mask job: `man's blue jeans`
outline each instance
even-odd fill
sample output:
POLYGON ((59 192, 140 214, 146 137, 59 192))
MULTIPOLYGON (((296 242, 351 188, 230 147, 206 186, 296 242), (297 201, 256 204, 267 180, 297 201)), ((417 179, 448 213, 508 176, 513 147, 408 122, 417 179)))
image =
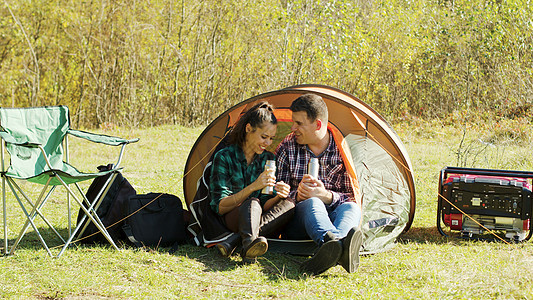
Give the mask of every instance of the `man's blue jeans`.
POLYGON ((324 242, 324 235, 329 231, 340 239, 345 237, 351 228, 359 226, 362 214, 359 206, 353 202, 346 202, 337 206, 334 210, 330 210, 319 198, 314 197, 297 203, 295 209, 295 214, 293 219, 286 227, 286 234, 288 239, 308 239, 310 238, 320 245, 324 242))

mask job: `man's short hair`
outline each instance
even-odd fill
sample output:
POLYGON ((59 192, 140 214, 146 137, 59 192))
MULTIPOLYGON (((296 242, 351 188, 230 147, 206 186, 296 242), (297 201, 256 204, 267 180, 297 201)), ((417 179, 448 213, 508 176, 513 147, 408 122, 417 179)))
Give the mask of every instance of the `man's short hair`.
POLYGON ((296 112, 305 111, 308 118, 312 121, 319 119, 327 123, 328 119, 328 110, 326 105, 322 97, 315 94, 304 94, 293 101, 290 107, 292 112, 296 112))

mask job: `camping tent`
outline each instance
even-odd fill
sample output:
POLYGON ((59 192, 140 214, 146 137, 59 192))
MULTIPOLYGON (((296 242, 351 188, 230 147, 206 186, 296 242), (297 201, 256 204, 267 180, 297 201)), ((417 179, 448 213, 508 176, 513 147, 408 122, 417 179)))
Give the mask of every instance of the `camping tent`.
POLYGON ((260 101, 267 101, 275 106, 275 113, 278 119, 278 130, 276 139, 269 150, 273 152, 284 136, 290 132, 291 120, 290 103, 299 96, 310 92, 320 95, 325 100, 329 113, 329 125, 339 130, 344 138, 343 146, 351 155, 362 195, 363 211, 363 222, 362 229, 364 236, 362 253, 373 253, 386 250, 391 247, 398 236, 409 229, 414 217, 415 207, 415 190, 411 164, 407 152, 399 138, 389 124, 372 108, 354 96, 334 88, 321 85, 299 85, 259 95, 246 100, 229 109, 209 124, 199 137, 190 152, 185 168, 184 190, 185 200, 188 206, 192 203, 197 191, 202 174, 217 145, 242 113, 260 101))

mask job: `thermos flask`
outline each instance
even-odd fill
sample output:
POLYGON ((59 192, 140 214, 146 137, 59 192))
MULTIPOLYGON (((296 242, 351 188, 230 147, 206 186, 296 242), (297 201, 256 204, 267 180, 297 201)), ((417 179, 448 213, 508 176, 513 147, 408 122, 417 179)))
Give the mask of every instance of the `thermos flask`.
MULTIPOLYGON (((270 174, 275 175, 276 166, 275 164, 275 160, 267 160, 265 166, 265 170, 270 169, 270 174)), ((273 194, 273 186, 267 186, 262 189, 262 193, 265 194, 273 194)))
POLYGON ((308 164, 308 174, 312 176, 316 179, 318 179, 319 166, 319 162, 318 158, 313 158, 315 157, 311 158, 308 164))

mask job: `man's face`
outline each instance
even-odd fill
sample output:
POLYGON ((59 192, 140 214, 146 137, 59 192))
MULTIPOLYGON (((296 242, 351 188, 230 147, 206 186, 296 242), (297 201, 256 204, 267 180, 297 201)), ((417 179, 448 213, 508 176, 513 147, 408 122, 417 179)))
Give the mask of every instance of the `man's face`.
POLYGON ((309 144, 314 142, 317 138, 317 120, 313 121, 309 120, 305 111, 300 111, 296 112, 292 112, 292 116, 293 124, 290 130, 294 133, 297 144, 309 144))

